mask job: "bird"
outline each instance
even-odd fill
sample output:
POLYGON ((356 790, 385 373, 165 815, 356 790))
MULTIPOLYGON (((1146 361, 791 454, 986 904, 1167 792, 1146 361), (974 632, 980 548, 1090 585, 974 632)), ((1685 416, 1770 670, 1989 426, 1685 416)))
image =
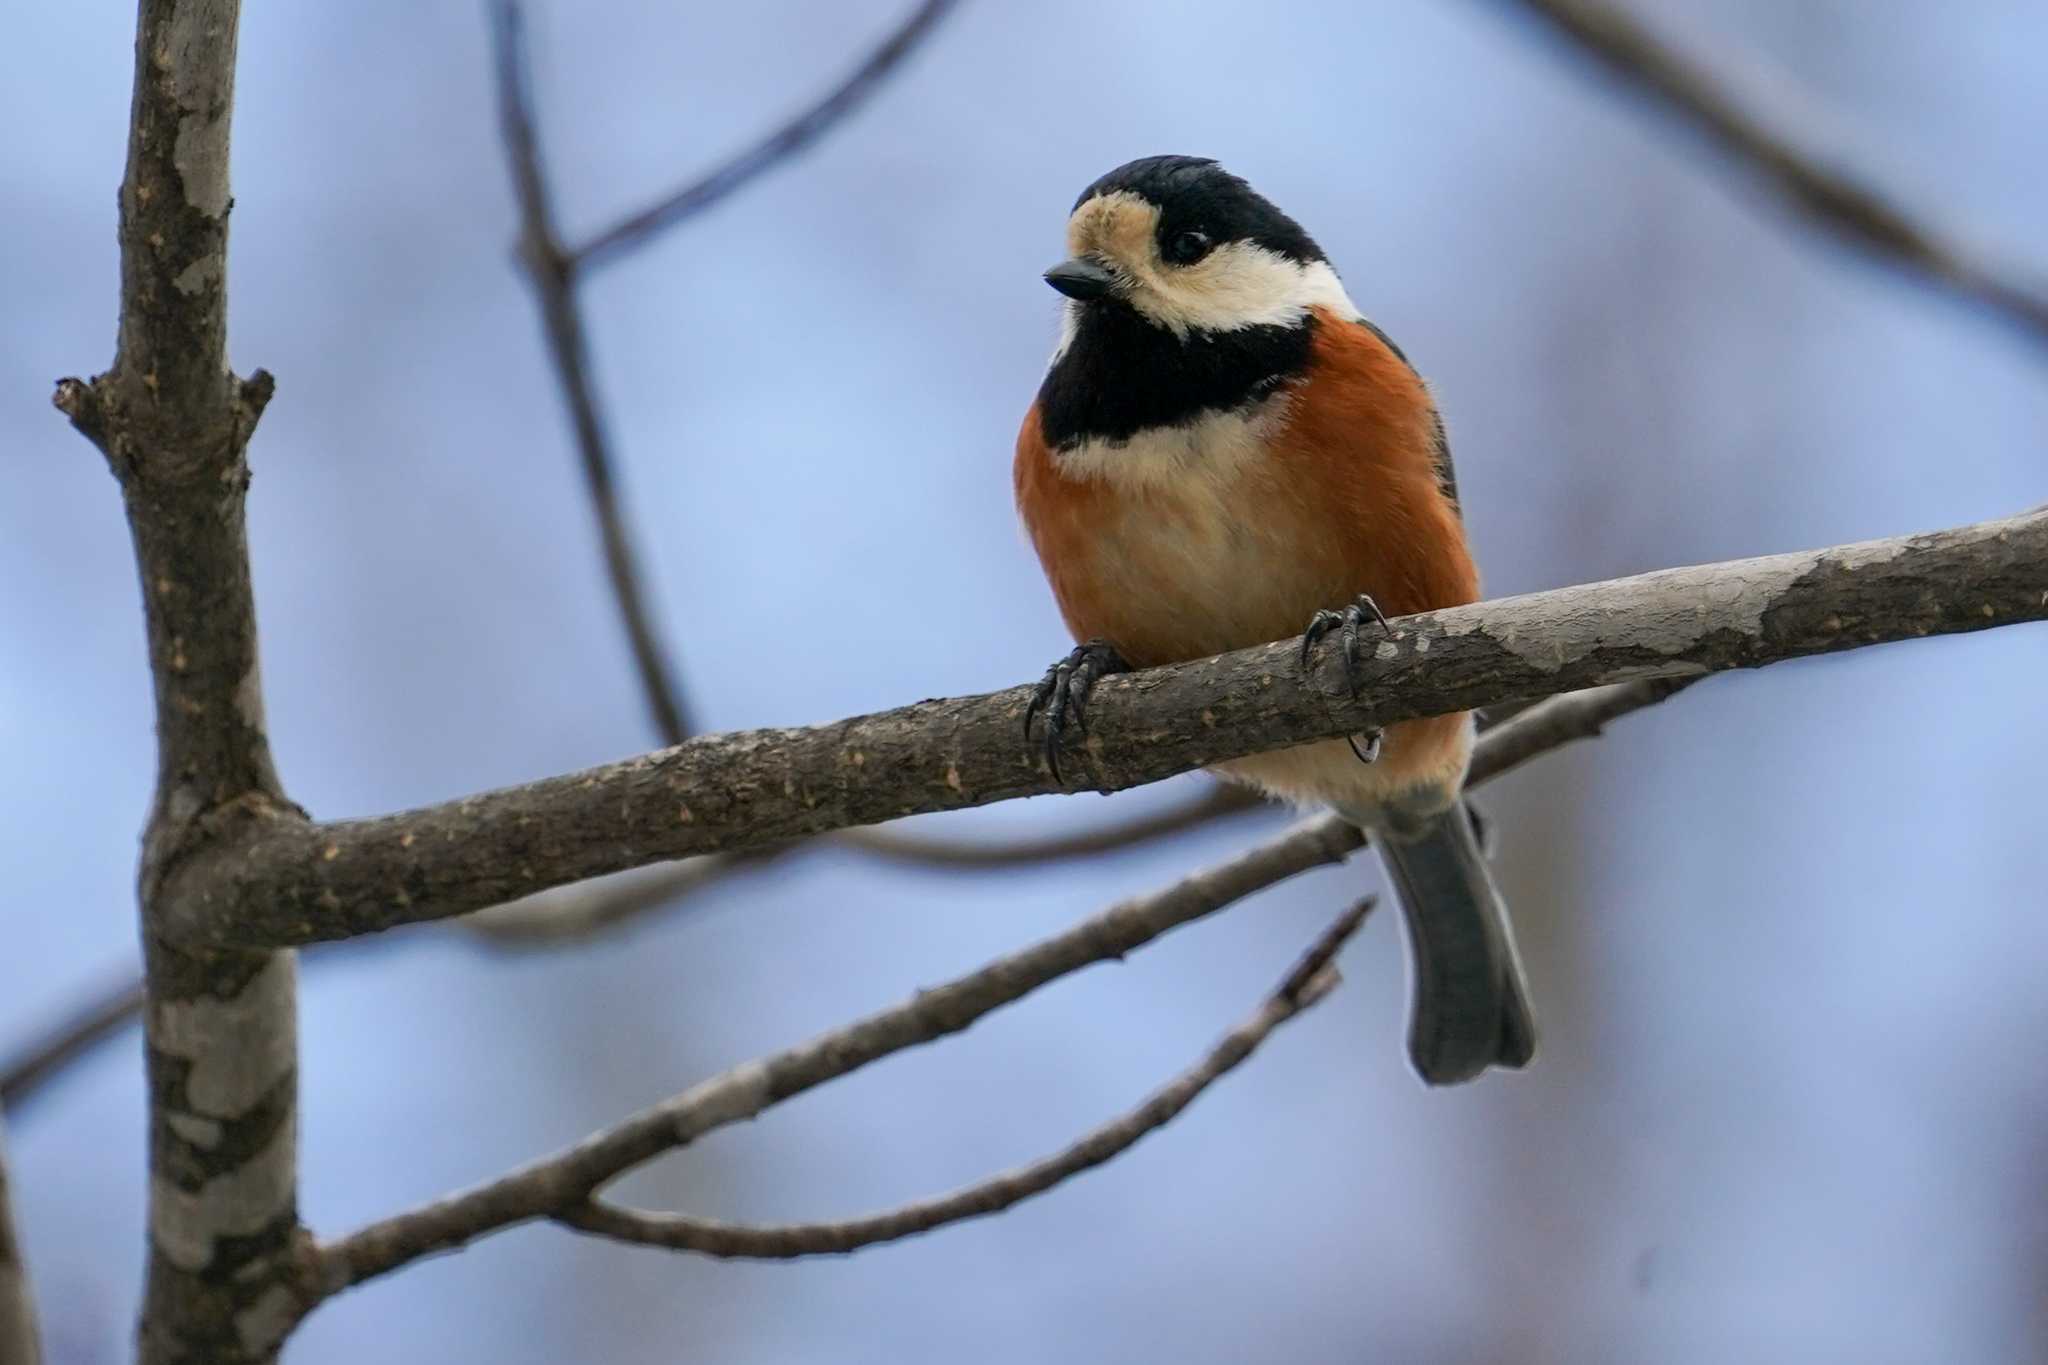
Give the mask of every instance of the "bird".
MULTIPOLYGON (((1013 470, 1017 508, 1076 647, 1049 670, 1025 710, 1025 737, 1042 724, 1044 759, 1057 779, 1063 740, 1084 725, 1087 698, 1101 677, 1301 636, 1304 669, 1317 649, 1340 645, 1353 683, 1361 644, 1397 616, 1467 604, 1480 596, 1443 422, 1428 388, 1402 350, 1354 304, 1325 252, 1297 222, 1213 159, 1174 155, 1136 159, 1095 180, 1077 198, 1065 224, 1067 258, 1043 274, 1062 299, 1056 348, 1018 435, 1013 470)), ((1331 808, 1372 835, 1400 901, 1414 965, 1407 1053, 1424 1083, 1445 1086, 1530 1062, 1537 1034, 1512 928, 1461 791, 1476 735, 1472 716, 1453 713, 1212 765, 1216 775, 1299 805, 1331 808)))

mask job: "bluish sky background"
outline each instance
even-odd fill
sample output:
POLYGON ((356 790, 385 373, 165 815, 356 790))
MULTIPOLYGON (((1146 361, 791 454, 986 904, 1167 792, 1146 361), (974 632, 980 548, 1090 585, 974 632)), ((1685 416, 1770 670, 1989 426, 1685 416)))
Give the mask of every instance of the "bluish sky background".
MULTIPOLYGON (((2048 1357, 2048 1055, 2048 842, 2042 839, 2048 633, 2029 627, 1719 678, 1489 793, 1546 1034, 1528 1074, 1426 1094, 1401 1059, 1406 970, 1391 918, 1348 950, 1346 988, 1133 1154, 1013 1213, 846 1259, 787 1266, 709 1263, 526 1228, 365 1288, 321 1309, 287 1352, 290 1362, 1471 1361, 2004 1361, 2048 1357)), ((1500 593, 2001 516, 2047 499, 2048 366, 1993 325, 1822 245, 1486 0, 1103 5, 968 2, 894 85, 815 153, 590 283, 596 363, 661 618, 706 725, 796 724, 1032 678, 1066 643, 1009 503, 1009 443, 1051 345, 1056 298, 1039 283, 1076 189, 1132 155, 1217 155, 1302 219, 1440 392, 1489 589, 1500 593)), ((280 379, 255 447, 252 534, 273 740, 290 791, 321 817, 377 812, 629 754, 649 745, 530 302, 515 271, 480 4, 252 4, 242 30, 234 177, 232 358, 280 379)), ((605 941, 515 956, 435 928, 313 956, 304 968, 304 1212, 329 1233, 488 1176, 735 1062, 841 1022, 1245 845, 1278 814, 1089 863, 971 878, 802 855, 605 941)), ((110 357, 133 7, 19 6, 0 77, 0 451, 0 754, 0 1047, 133 963, 132 864, 152 776, 149 697, 131 561, 113 480, 47 404, 50 381, 110 357)), ((761 1220, 845 1215, 951 1186, 1065 1143, 1200 1054, 1375 868, 1311 874, 1194 930, 661 1163, 625 1187, 648 1204, 761 1220)), ((2028 0, 1721 0, 1640 8, 1740 65, 1774 66, 1805 92, 1805 130, 2000 257, 2045 260, 2048 11, 2028 0)), ((902 10, 881 0, 724 6, 557 0, 532 24, 544 133, 571 236, 602 225, 745 142, 839 75, 902 10)), ((9 1116, 19 1212, 57 1362, 123 1359, 142 1265, 142 1090, 132 1035, 9 1116)), ((991 838, 1092 825, 1197 791, 1197 777, 1116 798, 1048 798, 926 823, 991 838)))

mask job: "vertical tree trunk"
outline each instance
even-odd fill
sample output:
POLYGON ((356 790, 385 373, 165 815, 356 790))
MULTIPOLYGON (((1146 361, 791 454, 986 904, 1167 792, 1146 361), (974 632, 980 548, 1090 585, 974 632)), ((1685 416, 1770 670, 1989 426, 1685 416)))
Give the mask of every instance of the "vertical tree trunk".
POLYGON ((56 402, 105 452, 122 488, 140 573, 155 694, 159 773, 138 880, 146 975, 151 1185, 147 1282, 139 1334, 144 1365, 226 1365, 270 1361, 307 1304, 296 1198, 295 968, 290 953, 184 949, 167 938, 158 908, 167 876, 191 854, 261 823, 304 819, 282 793, 265 734, 245 525, 246 444, 271 390, 268 375, 238 381, 226 360, 228 173, 238 0, 140 0, 128 163, 121 191, 122 308, 115 366, 90 384, 60 383, 56 402))

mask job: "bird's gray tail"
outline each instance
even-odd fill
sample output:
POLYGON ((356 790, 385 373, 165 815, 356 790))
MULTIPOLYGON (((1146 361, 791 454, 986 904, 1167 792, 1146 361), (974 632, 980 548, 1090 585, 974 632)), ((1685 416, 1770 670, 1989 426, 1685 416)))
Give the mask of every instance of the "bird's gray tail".
POLYGON ((1400 840, 1382 831, 1376 841, 1397 890, 1413 951, 1415 980, 1409 1050, 1413 1064, 1427 1084, 1446 1085, 1473 1079, 1491 1064, 1518 1069, 1531 1060, 1537 1036, 1507 912, 1462 801, 1429 821, 1418 834, 1400 840))

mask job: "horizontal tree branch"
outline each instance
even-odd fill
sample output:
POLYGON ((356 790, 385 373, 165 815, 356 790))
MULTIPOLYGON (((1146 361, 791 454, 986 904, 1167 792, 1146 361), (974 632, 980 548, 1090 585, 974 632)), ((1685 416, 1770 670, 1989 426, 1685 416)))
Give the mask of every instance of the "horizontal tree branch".
MULTIPOLYGON (((816 843, 786 845, 742 855, 705 855, 572 884, 479 912, 464 922, 482 938, 507 945, 549 945, 588 938, 677 903, 739 871, 764 865, 773 858, 816 843)), ((1470 782, 1475 786, 1569 741, 1597 736, 1609 720, 1665 698, 1691 683, 1691 679, 1661 678, 1588 690, 1537 703, 1491 730, 1476 752, 1470 782)), ((1102 830, 999 843, 961 843, 939 857, 921 848, 912 859, 921 866, 975 870, 1089 856, 1180 832, 1262 805, 1237 786, 1221 785, 1180 807, 1102 830)), ((48 1078, 135 1019, 141 1006, 141 983, 131 978, 64 1018, 0 1067, 0 1108, 17 1111, 48 1078)))
MULTIPOLYGON (((825 841, 795 840, 738 854, 709 854, 643 867, 556 887, 476 912, 464 919, 463 926, 493 945, 519 949, 579 942, 673 908, 738 872, 757 869, 796 852, 824 847, 825 841)), ((991 840, 952 839, 899 832, 887 827, 862 827, 841 832, 831 841, 886 861, 940 871, 983 871, 1093 857, 1166 838, 1269 805, 1245 787, 1220 782, 1175 808, 1131 818, 1123 823, 1064 833, 991 840)), ((1681 680, 1661 680, 1674 691, 1681 680)))
POLYGON ((1976 305, 2039 342, 2048 342, 2048 294, 1993 267, 1948 235, 1905 213, 1874 189, 1798 146, 1786 130, 1792 121, 1784 112, 1760 108, 1754 90, 1743 98, 1622 9, 1599 0, 1507 0, 1542 23, 1610 74, 1745 168, 1818 229, 1901 274, 1976 305))
POLYGON ((1198 1062, 1132 1110, 1095 1129, 1052 1156, 938 1197, 875 1214, 841 1221, 782 1225, 751 1225, 631 1210, 595 1198, 556 1215, 556 1221, 578 1230, 624 1242, 726 1258, 783 1259, 846 1253, 1002 1211, 1109 1161, 1176 1118, 1210 1085, 1247 1060, 1276 1028, 1323 999, 1340 981, 1332 960, 1374 906, 1370 897, 1357 903, 1326 930, 1252 1014, 1230 1031, 1198 1062))
POLYGON ((760 141, 704 175, 600 233, 568 254, 572 268, 594 268, 618 259, 656 235, 709 208, 812 145, 858 109, 877 90, 958 2, 954 0, 924 0, 848 77, 810 107, 760 141))
MULTIPOLYGON (((1084 753, 1090 788, 1113 791, 1223 760, 1422 716, 1639 677, 1688 676, 1920 637, 2048 618, 2048 516, 2036 514, 1921 535, 1646 574, 1401 618, 1364 663, 1360 691, 1350 694, 1334 650, 1299 668, 1294 640, 1111 679, 1096 691, 1084 753)), ((197 943, 275 945, 338 939, 476 910, 562 883, 694 854, 734 851, 927 811, 958 809, 1061 789, 1017 732, 1030 688, 928 702, 806 729, 770 729, 706 736, 658 753, 391 816, 258 831, 235 846, 202 852, 180 868, 166 898, 169 931, 197 943)))
MULTIPOLYGON (((583 940, 677 905, 736 874, 804 848, 823 848, 822 841, 797 841, 743 854, 713 854, 658 864, 558 887, 475 913, 462 926, 495 945, 520 948, 550 946, 583 940)), ((955 841, 877 829, 849 830, 842 838, 867 853, 941 871, 977 871, 1085 858, 1171 836, 1263 805, 1242 787, 1220 784, 1178 806, 1102 828, 1005 840, 955 841)), ((33 1091, 139 1017, 144 992, 138 975, 114 984, 45 1029, 0 1064, 0 1110, 19 1112, 33 1091)))
MULTIPOLYGON (((1161 891, 1123 902, 1039 944, 1006 956, 960 979, 772 1057, 744 1064, 582 1141, 483 1185, 377 1223, 322 1248, 318 1292, 329 1295, 428 1255, 449 1251, 488 1233, 583 1206, 597 1189, 633 1167, 725 1125, 755 1117, 773 1105, 893 1053, 947 1036, 1061 976, 1122 955, 1270 885, 1320 865, 1341 862, 1366 844, 1363 832, 1332 814, 1309 820, 1217 867, 1192 874, 1161 891)), ((1544 749, 1597 734, 1605 723, 1666 696, 1669 689, 1648 680, 1550 699, 1488 733, 1477 746, 1468 784, 1484 784, 1544 749)))

